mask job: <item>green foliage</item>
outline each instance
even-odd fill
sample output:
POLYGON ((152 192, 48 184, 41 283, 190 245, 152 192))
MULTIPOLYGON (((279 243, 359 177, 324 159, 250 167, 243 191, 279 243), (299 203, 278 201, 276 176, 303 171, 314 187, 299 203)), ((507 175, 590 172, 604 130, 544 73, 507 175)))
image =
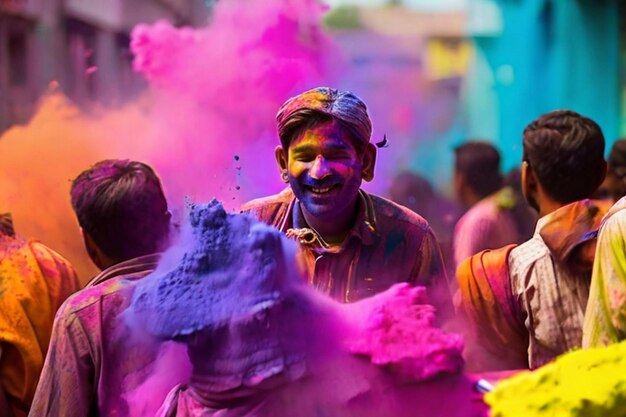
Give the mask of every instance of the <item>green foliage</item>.
POLYGON ((333 29, 356 29, 361 27, 361 24, 358 9, 354 6, 339 6, 330 10, 330 11, 326 16, 324 20, 325 27, 326 26, 333 29))

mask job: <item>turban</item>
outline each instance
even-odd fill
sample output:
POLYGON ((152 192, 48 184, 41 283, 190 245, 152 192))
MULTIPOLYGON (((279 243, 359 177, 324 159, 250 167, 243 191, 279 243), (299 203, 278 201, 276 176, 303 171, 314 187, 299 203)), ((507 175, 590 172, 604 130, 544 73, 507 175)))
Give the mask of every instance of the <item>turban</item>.
POLYGON ((278 132, 281 138, 296 124, 302 120, 297 117, 302 110, 313 110, 330 116, 342 122, 351 132, 355 138, 363 143, 368 143, 371 137, 372 125, 365 103, 351 92, 341 91, 326 87, 318 87, 291 98, 286 101, 280 108, 277 114, 278 132))

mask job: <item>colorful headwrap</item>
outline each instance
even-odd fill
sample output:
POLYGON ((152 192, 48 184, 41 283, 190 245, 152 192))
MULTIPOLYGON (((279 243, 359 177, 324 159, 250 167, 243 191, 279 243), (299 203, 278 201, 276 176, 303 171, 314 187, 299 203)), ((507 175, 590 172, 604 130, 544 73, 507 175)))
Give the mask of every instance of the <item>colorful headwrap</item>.
POLYGON ((355 138, 365 143, 369 143, 372 132, 372 124, 368 114, 366 105, 362 100, 352 93, 347 91, 342 91, 326 87, 318 87, 291 98, 286 101, 280 108, 277 114, 278 130, 279 135, 282 139, 284 133, 291 128, 295 118, 301 110, 315 110, 333 117, 344 123, 352 132, 355 138))

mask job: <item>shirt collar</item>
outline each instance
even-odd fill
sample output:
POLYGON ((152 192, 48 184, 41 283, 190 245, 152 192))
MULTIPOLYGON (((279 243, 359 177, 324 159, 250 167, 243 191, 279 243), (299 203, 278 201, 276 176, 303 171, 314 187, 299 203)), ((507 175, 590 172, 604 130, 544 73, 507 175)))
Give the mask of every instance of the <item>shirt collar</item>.
POLYGON ((111 266, 103 271, 91 280, 85 287, 91 287, 118 276, 129 275, 144 272, 148 270, 154 270, 157 266, 161 256, 161 252, 142 256, 127 260, 111 266))
POLYGON ((536 225, 534 233, 536 235, 538 235, 543 227, 550 222, 552 213, 550 213, 538 219, 536 225))
POLYGON ((375 242, 376 232, 376 215, 374 205, 371 196, 362 190, 359 190, 358 199, 358 206, 357 217, 353 227, 344 241, 341 246, 330 246, 326 244, 317 233, 307 225, 301 210, 299 202, 295 196, 290 203, 286 212, 285 217, 281 223, 280 230, 289 236, 294 237, 303 245, 321 252, 330 252, 334 253, 339 252, 346 246, 351 237, 357 238, 365 245, 371 245, 375 242))
POLYGON ((594 239, 597 235, 601 220, 609 208, 607 203, 599 201, 586 199, 570 203, 539 219, 536 226, 535 235, 540 237, 556 258, 562 261, 577 253, 575 250, 583 244, 594 239))

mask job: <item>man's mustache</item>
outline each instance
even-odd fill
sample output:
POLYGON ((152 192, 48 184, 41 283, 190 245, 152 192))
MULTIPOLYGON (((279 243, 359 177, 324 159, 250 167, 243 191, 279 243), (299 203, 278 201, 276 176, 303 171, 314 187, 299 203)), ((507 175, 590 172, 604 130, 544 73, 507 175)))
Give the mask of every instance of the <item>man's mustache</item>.
POLYGON ((316 180, 309 178, 305 178, 299 182, 303 185, 312 188, 325 188, 330 187, 341 184, 343 182, 339 178, 335 177, 325 178, 322 180, 316 180))

